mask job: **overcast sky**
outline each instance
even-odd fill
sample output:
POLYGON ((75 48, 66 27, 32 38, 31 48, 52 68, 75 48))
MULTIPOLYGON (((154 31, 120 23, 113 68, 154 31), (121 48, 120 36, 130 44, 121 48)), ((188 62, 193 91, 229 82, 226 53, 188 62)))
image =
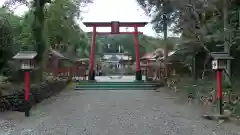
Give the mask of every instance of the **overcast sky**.
MULTIPOLYGON (((116 21, 135 22, 150 22, 150 18, 146 16, 142 9, 138 5, 136 1, 137 0, 95 0, 93 4, 89 5, 86 11, 88 11, 87 12, 83 14, 84 20, 83 18, 83 22, 86 21, 88 22, 91 21, 95 22, 100 21, 106 22, 107 21, 116 21)), ((152 36, 156 36, 155 32, 152 30, 152 26, 150 25, 148 25, 143 28, 139 28, 140 31, 144 32, 144 34, 152 36)), ((109 29, 103 28, 99 28, 98 31, 110 31, 110 27, 109 29)), ((121 31, 125 31, 125 28, 122 28, 121 31)), ((87 31, 90 31, 90 29, 87 29, 87 31)), ((128 29, 131 30, 133 29, 128 29)))
MULTIPOLYGON (((151 20, 143 11, 137 3, 136 0, 94 0, 94 3, 89 5, 84 9, 84 13, 82 13, 83 18, 83 22, 97 22, 116 21, 135 22, 150 22, 151 20)), ((149 23, 148 25, 143 28, 139 28, 139 32, 140 31, 147 35, 156 37, 157 35, 152 29, 152 25, 149 23)), ((15 11, 15 14, 22 15, 27 11, 27 8, 23 6, 19 6, 15 11)), ((81 27, 84 31, 91 31, 91 28, 87 28, 79 22, 79 23, 81 27)), ((110 28, 100 28, 96 30, 99 31, 110 31, 110 28)), ((0 5, 2 5, 2 3, 6 0, 0 0, 0 5)), ((125 28, 121 29, 119 30, 121 31, 125 31, 125 28)), ((131 30, 133 29, 128 29, 131 30)))

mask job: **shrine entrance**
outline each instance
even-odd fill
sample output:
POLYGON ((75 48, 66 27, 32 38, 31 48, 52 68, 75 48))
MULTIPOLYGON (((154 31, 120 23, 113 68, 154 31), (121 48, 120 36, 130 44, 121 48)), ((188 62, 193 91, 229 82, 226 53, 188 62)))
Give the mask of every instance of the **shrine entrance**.
POLYGON ((88 80, 95 80, 95 63, 94 65, 95 58, 94 53, 95 55, 96 37, 98 35, 102 35, 119 34, 127 34, 134 35, 135 46, 136 52, 136 67, 135 80, 139 81, 142 80, 142 74, 140 64, 139 44, 138 35, 143 33, 138 31, 139 26, 140 27, 144 27, 147 23, 148 22, 123 22, 114 21, 110 22, 84 22, 83 24, 87 27, 91 27, 93 28, 92 33, 92 40, 90 53, 89 66, 88 80), (99 27, 109 27, 111 28, 111 32, 97 32, 97 30, 95 30, 99 27), (120 27, 130 27, 134 28, 134 31, 132 32, 120 32, 120 27))
MULTIPOLYGON (((163 84, 158 82, 150 81, 144 79, 145 76, 142 76, 141 68, 140 63, 139 44, 138 35, 143 33, 138 31, 139 26, 140 27, 144 27, 147 23, 148 22, 119 22, 113 21, 115 22, 84 22, 83 24, 87 27, 92 27, 93 29, 91 33, 92 35, 92 42, 90 51, 89 66, 88 80, 86 81, 80 81, 74 86, 74 90, 154 90, 159 87, 163 85, 163 84), (135 75, 126 75, 126 76, 119 74, 115 76, 109 76, 109 74, 104 76, 98 76, 94 77, 96 72, 96 76, 98 72, 94 62, 95 60, 95 56, 96 36, 99 35, 109 35, 112 34, 129 34, 134 36, 133 40, 135 41, 135 45, 136 53, 135 57, 136 61, 135 62, 131 61, 135 66, 135 75), (130 27, 134 28, 134 32, 120 32, 119 29, 121 27, 130 27), (109 27, 111 28, 111 32, 97 32, 97 27, 109 27)), ((129 60, 124 59, 119 60, 121 61, 117 60, 118 64, 123 65, 127 65, 129 61, 129 60)), ((114 59, 109 62, 113 64, 114 65, 116 65, 116 59, 115 61, 114 59)))

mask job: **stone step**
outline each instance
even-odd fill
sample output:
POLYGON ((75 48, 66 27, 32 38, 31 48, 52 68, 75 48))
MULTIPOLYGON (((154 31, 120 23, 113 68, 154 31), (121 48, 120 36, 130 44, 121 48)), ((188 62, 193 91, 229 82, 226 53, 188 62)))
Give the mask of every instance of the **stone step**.
POLYGON ((89 85, 162 85, 162 83, 160 82, 148 82, 144 81, 130 82, 101 82, 87 81, 81 81, 77 83, 80 85, 86 85, 84 84, 89 85))
POLYGON ((123 88, 119 87, 111 88, 100 88, 102 87, 94 88, 85 88, 77 87, 79 88, 74 88, 74 90, 156 90, 156 88, 152 87, 147 88, 143 87, 139 88, 141 87, 137 88, 123 88))
POLYGON ((86 81, 80 81, 76 83, 75 84, 73 87, 74 90, 106 90, 112 90, 110 89, 117 90, 122 90, 120 89, 128 90, 132 90, 130 89, 137 90, 154 90, 158 87, 164 86, 163 85, 163 83, 159 82, 145 81, 141 81, 123 82, 104 82, 90 81, 84 80, 86 81))
POLYGON ((95 85, 88 85, 84 84, 86 85, 76 85, 76 87, 156 87, 153 85, 145 85, 147 84, 143 85, 116 85, 118 84, 112 85, 107 84, 95 85))

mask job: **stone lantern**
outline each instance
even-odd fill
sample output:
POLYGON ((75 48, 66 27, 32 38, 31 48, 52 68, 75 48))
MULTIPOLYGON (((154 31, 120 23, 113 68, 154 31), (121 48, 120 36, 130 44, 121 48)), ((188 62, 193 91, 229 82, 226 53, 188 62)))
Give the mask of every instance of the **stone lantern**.
POLYGON ((23 71, 24 72, 25 84, 24 101, 25 101, 24 104, 24 108, 25 116, 29 118, 31 105, 29 99, 30 82, 30 71, 36 68, 35 57, 36 59, 37 53, 38 52, 32 51, 22 51, 18 53, 12 58, 18 61, 17 62, 19 63, 19 69, 23 71))
POLYGON ((219 103, 219 116, 217 117, 226 117, 223 114, 223 102, 222 85, 222 71, 223 71, 227 68, 227 64, 228 60, 230 60, 234 59, 233 57, 229 56, 229 54, 225 52, 212 52, 211 55, 213 59, 212 62, 212 69, 216 71, 217 88, 217 96, 219 103))

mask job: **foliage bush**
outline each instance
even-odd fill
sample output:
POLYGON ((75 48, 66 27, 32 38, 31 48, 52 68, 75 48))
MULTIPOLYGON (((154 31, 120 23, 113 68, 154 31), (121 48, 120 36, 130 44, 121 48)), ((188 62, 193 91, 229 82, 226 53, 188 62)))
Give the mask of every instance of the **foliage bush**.
MULTIPOLYGON (((30 100, 31 106, 33 106, 38 103, 39 103, 45 99, 50 97, 60 92, 67 86, 68 82, 67 80, 50 80, 52 81, 47 81, 40 84, 31 86, 30 91, 30 100)), ((7 90, 10 91, 12 91, 12 93, 8 95, 4 95, 0 96, 0 110, 3 111, 9 110, 16 111, 24 111, 24 88, 22 87, 9 87, 11 88, 7 90)))
POLYGON ((228 89, 226 90, 232 89, 232 84, 228 82, 223 80, 222 83, 222 89, 228 89))

